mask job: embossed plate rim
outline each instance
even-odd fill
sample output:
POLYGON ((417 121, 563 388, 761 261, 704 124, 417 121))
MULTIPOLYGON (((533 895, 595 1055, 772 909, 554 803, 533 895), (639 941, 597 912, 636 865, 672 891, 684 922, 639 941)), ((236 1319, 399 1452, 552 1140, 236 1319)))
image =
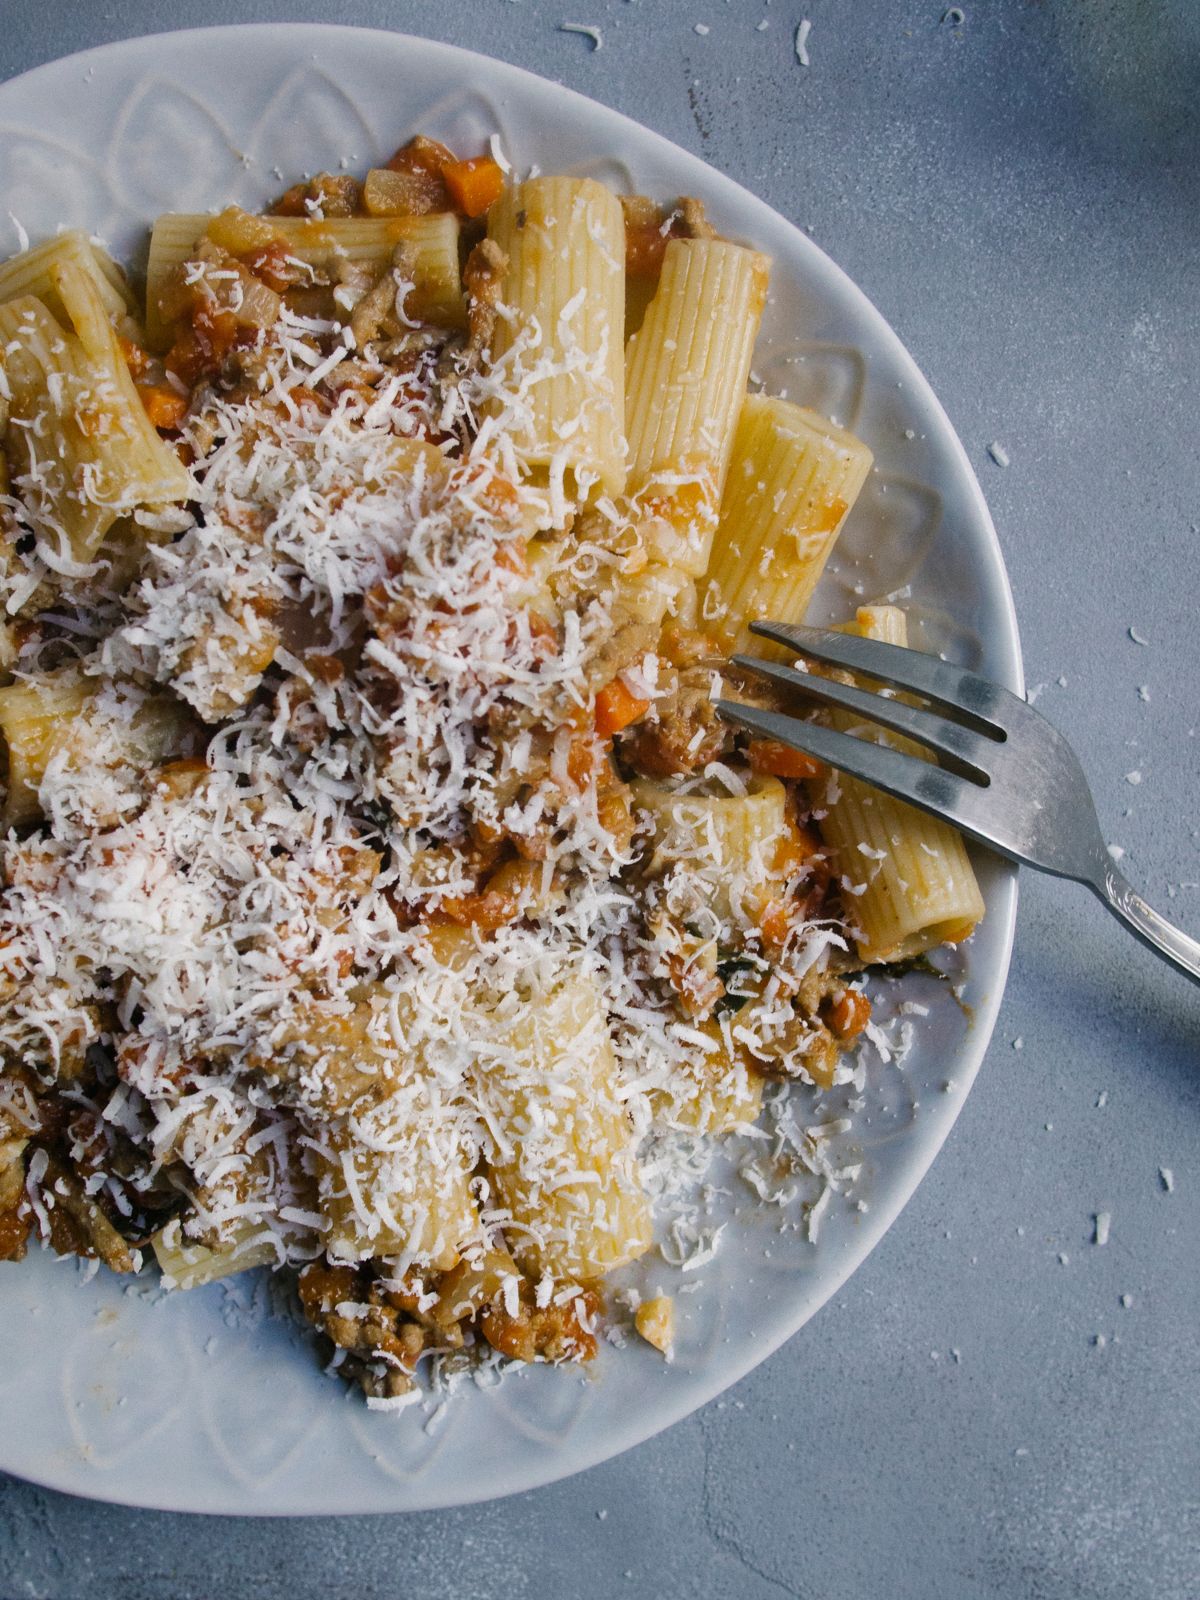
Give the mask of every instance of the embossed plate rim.
MULTIPOLYGON (((84 1420, 116 1401, 74 1394, 29 1331, 25 1363, 6 1397, 9 1421, 0 1444, 0 1467, 58 1490, 163 1509, 284 1515, 441 1507, 526 1490, 597 1463, 651 1436, 714 1397, 774 1351, 845 1282, 910 1198, 952 1126, 983 1057, 1003 992, 1015 919, 1016 875, 1010 868, 988 868, 989 915, 968 968, 976 1022, 936 1065, 956 1079, 957 1092, 932 1103, 898 1146, 875 1155, 886 1180, 857 1231, 837 1218, 816 1254, 795 1253, 767 1283, 786 1285, 778 1304, 761 1297, 761 1323, 693 1369, 665 1367, 644 1348, 613 1353, 599 1382, 540 1371, 508 1381, 494 1397, 465 1392, 454 1405, 472 1408, 473 1436, 451 1420, 413 1465, 379 1461, 390 1428, 420 1428, 419 1418, 370 1416, 322 1378, 297 1379, 301 1399, 313 1395, 314 1418, 263 1478, 231 1470, 240 1419, 229 1436, 187 1399, 203 1388, 201 1334, 224 1338, 212 1299, 150 1312, 97 1282, 94 1300, 63 1277, 69 1270, 40 1257, 0 1281, 0 1312, 37 1324, 62 1290, 71 1292, 71 1351, 94 1339, 100 1382, 119 1340, 107 1341, 105 1317, 135 1344, 142 1332, 180 1362, 183 1427, 124 1444, 109 1467, 90 1461, 84 1420), (567 1413, 566 1431, 554 1418, 556 1406, 567 1413), (507 1417, 522 1417, 519 1440, 507 1417)), ((416 107, 431 100, 421 82, 442 84, 442 95, 516 102, 547 147, 584 129, 596 150, 631 151, 640 167, 707 199, 725 226, 775 251, 785 299, 804 299, 828 322, 850 324, 865 340, 852 346, 905 392, 885 400, 927 431, 913 448, 936 467, 934 498, 953 500, 962 524, 961 543, 949 546, 972 578, 984 668, 1019 693, 1022 681, 1015 614, 995 530, 962 445, 916 364, 866 297, 812 241, 763 202, 689 153, 616 112, 518 68, 451 46, 393 33, 320 24, 252 24, 190 30, 121 41, 46 64, 0 87, 0 156, 6 134, 43 138, 47 106, 60 107, 53 129, 61 147, 67 125, 115 128, 123 108, 93 104, 108 80, 139 68, 154 74, 183 59, 193 77, 292 64, 275 95, 319 52, 340 79, 388 63, 397 135, 420 120, 416 107)), ((755 1281, 749 1268, 762 1241, 747 1230, 721 1255, 714 1315, 729 1316, 726 1274, 732 1270, 742 1291, 755 1281)), ((227 1372, 256 1357, 235 1340, 227 1372)), ((881 380, 864 380, 865 403, 883 403, 881 380)), ((282 1347, 284 1337, 264 1330, 261 1343, 282 1347)))

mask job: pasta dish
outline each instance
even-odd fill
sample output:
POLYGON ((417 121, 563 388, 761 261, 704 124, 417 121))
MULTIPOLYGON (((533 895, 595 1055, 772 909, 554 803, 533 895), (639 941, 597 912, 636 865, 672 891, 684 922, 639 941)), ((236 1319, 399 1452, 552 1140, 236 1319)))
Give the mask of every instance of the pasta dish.
MULTIPOLYGON (((968 938, 984 909, 962 839, 943 823, 717 718, 718 695, 775 703, 728 665, 756 616, 800 621, 873 461, 867 446, 828 418, 757 390, 750 367, 770 277, 765 256, 716 235, 699 203, 617 196, 593 179, 514 175, 496 153, 465 159, 420 136, 362 179, 324 173, 290 188, 266 214, 164 215, 153 226, 143 295, 85 233, 65 231, 0 267, 3 836, 0 840, 0 1259, 18 1261, 32 1240, 128 1274, 156 1260, 166 1287, 187 1289, 260 1265, 285 1268, 334 1368, 383 1409, 413 1401, 422 1360, 450 1373, 508 1361, 587 1362, 623 1321, 669 1354, 674 1303, 620 1270, 656 1249, 672 1260, 671 1185, 730 1135, 747 1141, 746 1181, 765 1198, 799 1157, 763 1121, 869 1071, 857 1044, 875 1033, 864 973, 968 938)), ((864 606, 845 627, 904 644, 903 610, 864 606)))

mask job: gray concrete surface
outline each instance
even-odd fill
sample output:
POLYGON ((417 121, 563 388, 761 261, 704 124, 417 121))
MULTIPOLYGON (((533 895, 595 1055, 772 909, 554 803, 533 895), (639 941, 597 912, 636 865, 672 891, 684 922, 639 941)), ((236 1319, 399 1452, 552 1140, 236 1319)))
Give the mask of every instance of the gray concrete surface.
MULTIPOLYGON (((1200 994, 1141 950, 1075 888, 1026 878, 1012 979, 993 1049, 955 1132, 918 1195, 875 1255, 816 1321, 722 1401, 624 1458, 540 1493, 456 1513, 289 1524, 210 1521, 103 1508, 0 1479, 0 1595, 82 1600, 202 1597, 612 1597, 856 1600, 1193 1600, 1200 1591, 1200 994), (1108 1245, 1090 1243, 1098 1210, 1113 1217, 1108 1245)), ((388 26, 467 44, 568 82, 694 149, 805 225, 876 301, 925 368, 978 467, 1008 554, 1031 686, 1086 759, 1110 838, 1124 846, 1129 874, 1194 932, 1200 929, 1198 548, 1200 544, 1200 110, 1200 6, 1140 0, 964 0, 961 24, 936 0, 343 0, 341 5, 214 0, 186 9, 162 0, 8 0, 0 33, 0 70, 7 75, 84 45, 198 21, 319 19, 388 26), (556 28, 564 19, 600 25, 604 49, 556 28), (794 57, 794 27, 811 19, 807 70, 794 57), (1002 471, 986 455, 993 440, 1011 457, 1002 471)))

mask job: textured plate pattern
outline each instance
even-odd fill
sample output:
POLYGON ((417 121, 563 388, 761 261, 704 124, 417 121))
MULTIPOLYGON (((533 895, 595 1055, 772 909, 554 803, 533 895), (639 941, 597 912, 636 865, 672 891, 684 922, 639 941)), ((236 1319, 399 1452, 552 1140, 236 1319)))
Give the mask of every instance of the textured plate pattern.
MULTIPOLYGON (((843 1156, 863 1166, 857 1193, 868 1207, 832 1206, 813 1246, 798 1202, 785 1229, 755 1213, 746 1187, 732 1180, 722 1219, 731 1223, 697 1293, 681 1297, 678 1359, 670 1366, 641 1344, 606 1351, 589 1376, 535 1370, 464 1389, 449 1408, 372 1414, 318 1372, 303 1337, 286 1316, 271 1316, 280 1288, 261 1275, 171 1298, 102 1275, 83 1288, 76 1266, 42 1256, 0 1273, 5 1359, 0 1370, 0 1467, 70 1491, 147 1505, 214 1512, 305 1513, 432 1507, 525 1489, 602 1460, 687 1414, 770 1353, 834 1292, 894 1219, 944 1139, 981 1060, 1004 983, 1015 902, 1015 875, 991 863, 982 873, 990 913, 964 967, 973 1020, 918 978, 897 993, 932 1001, 904 1070, 883 1069, 843 1156)), ((662 139, 563 89, 468 53, 390 34, 291 25, 202 31, 132 41, 61 61, 0 87, 0 187, 8 210, 0 240, 5 253, 62 225, 90 227, 122 258, 138 259, 155 212, 260 203, 306 169, 364 167, 418 129, 469 152, 495 134, 516 166, 575 171, 664 197, 686 191, 704 197, 720 229, 770 251, 776 263, 757 377, 859 430, 876 451, 877 467, 817 603, 831 614, 911 587, 922 642, 1020 687, 1016 629, 995 536, 962 449, 918 370, 872 307, 819 249, 763 204, 662 139)), ((647 1284, 669 1289, 679 1276, 656 1259, 644 1268, 647 1284)))

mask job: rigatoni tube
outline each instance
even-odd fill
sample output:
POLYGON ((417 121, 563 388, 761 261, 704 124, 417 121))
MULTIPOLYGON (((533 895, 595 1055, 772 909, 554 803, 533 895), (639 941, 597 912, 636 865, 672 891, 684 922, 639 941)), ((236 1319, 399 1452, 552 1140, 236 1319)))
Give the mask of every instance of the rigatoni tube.
POLYGON ((94 691, 94 685, 73 671, 61 670, 36 680, 14 683, 0 689, 0 743, 5 779, 3 808, 0 812, 0 824, 5 830, 37 819, 42 814, 38 790, 51 759, 67 740, 94 691))
MULTIPOLYGON (((260 226, 262 237, 277 240, 293 258, 335 275, 340 265, 380 273, 391 266, 398 246, 404 245, 414 284, 404 304, 409 316, 448 327, 460 327, 465 317, 459 258, 459 222, 451 213, 433 213, 415 217, 320 219, 257 216, 247 220, 260 226)), ((176 270, 190 259, 200 240, 216 226, 218 238, 233 238, 221 229, 222 219, 205 214, 165 213, 155 219, 147 266, 147 336, 152 348, 163 349, 170 343, 169 318, 163 313, 176 270)))
POLYGON ((734 795, 717 783, 676 782, 635 779, 631 785, 636 806, 646 814, 652 825, 652 854, 645 870, 651 879, 682 865, 686 872, 694 903, 710 910, 722 927, 756 928, 763 908, 773 895, 781 893, 796 859, 790 847, 795 829, 789 817, 787 794, 782 782, 770 775, 751 775, 744 794, 734 795))
POLYGON ((277 1233, 260 1219, 248 1218, 237 1219, 232 1228, 233 1238, 228 1244, 213 1246, 189 1242, 184 1238, 179 1221, 172 1221, 152 1237, 152 1244, 159 1267, 170 1287, 185 1290, 199 1287, 259 1266, 279 1264, 284 1246, 277 1233))
POLYGON ((29 523, 57 556, 85 563, 93 557, 118 514, 132 508, 118 503, 108 480, 109 463, 103 436, 94 425, 103 421, 92 403, 98 397, 87 379, 85 359, 78 341, 64 331, 41 301, 24 296, 0 306, 0 343, 9 398, 9 424, 6 442, 11 491, 21 496, 29 523))
POLYGON ((113 319, 122 319, 133 310, 134 304, 122 272, 104 253, 96 248, 82 230, 68 230, 4 263, 0 268, 0 303, 27 295, 38 297, 58 316, 59 308, 55 303, 56 287, 51 278, 49 268, 54 265, 73 263, 92 276, 107 312, 113 319))
POLYGON ((841 529, 864 483, 873 461, 872 452, 857 438, 811 411, 775 397, 751 394, 743 402, 736 429, 717 530, 706 579, 702 613, 737 650, 752 643, 746 624, 753 619, 801 622, 841 529))
POLYGON ((317 1104, 305 1109, 317 1169, 319 1204, 326 1228, 326 1248, 331 1260, 350 1262, 383 1256, 447 1271, 456 1264, 464 1247, 482 1237, 470 1186, 475 1148, 468 1115, 423 1049, 410 1049, 418 1001, 379 989, 339 1026, 336 1019, 312 1019, 308 1035, 293 1041, 292 1063, 309 1091, 321 1078, 317 1104))
POLYGON ((738 414, 741 407, 766 294, 769 266, 766 256, 719 239, 670 240, 665 252, 659 285, 639 330, 630 339, 626 354, 626 417, 629 446, 629 487, 647 515, 662 520, 667 543, 658 555, 694 578, 703 574, 708 562, 738 414))
POLYGON ((100 471, 97 476, 99 496, 114 500, 122 510, 131 510, 141 505, 157 506, 184 501, 190 492, 189 478, 172 446, 162 439, 149 417, 124 358, 102 289, 105 280, 74 259, 50 260, 46 267, 69 325, 83 350, 78 369, 88 388, 84 400, 90 420, 87 426, 97 431, 105 443, 100 471))
POLYGON ((173 450, 160 437, 147 416, 120 350, 111 318, 112 285, 69 235, 60 251, 39 247, 36 278, 45 284, 50 303, 25 293, 0 305, 0 345, 10 407, 6 443, 11 482, 40 541, 59 558, 87 562, 95 556, 114 520, 143 506, 159 506, 187 499, 189 477, 173 450))
POLYGON ((596 480, 609 495, 621 492, 625 483, 624 385, 624 218, 618 198, 595 180, 547 176, 510 187, 491 208, 488 221, 489 236, 507 257, 491 354, 506 389, 500 402, 505 428, 519 454, 530 466, 570 479, 577 492, 596 480))
MULTIPOLYGON (((984 904, 962 836, 947 823, 842 773, 833 773, 814 796, 825 811, 819 827, 833 853, 835 869, 841 874, 848 919, 856 926, 859 955, 864 962, 903 962, 943 944, 956 944, 969 936, 984 914, 984 904)), ((907 644, 906 617, 897 607, 862 607, 847 632, 903 646, 907 644)), ((929 760, 923 747, 850 714, 830 713, 831 725, 929 760)))
POLYGON ((728 1013, 691 1025, 675 1024, 677 1054, 673 1057, 665 1083, 650 1091, 655 1118, 666 1127, 718 1137, 754 1123, 762 1108, 763 1080, 749 1051, 734 1037, 735 1014, 728 1013))
POLYGON ((594 1280, 643 1254, 651 1246, 651 1219, 632 1146, 631 1128, 620 1098, 618 1074, 604 1011, 594 984, 583 976, 561 979, 548 993, 516 1003, 510 1019, 501 1011, 496 1018, 496 1043, 479 1062, 479 1097, 486 1129, 486 1163, 509 1249, 525 1270, 579 1283, 594 1280))

